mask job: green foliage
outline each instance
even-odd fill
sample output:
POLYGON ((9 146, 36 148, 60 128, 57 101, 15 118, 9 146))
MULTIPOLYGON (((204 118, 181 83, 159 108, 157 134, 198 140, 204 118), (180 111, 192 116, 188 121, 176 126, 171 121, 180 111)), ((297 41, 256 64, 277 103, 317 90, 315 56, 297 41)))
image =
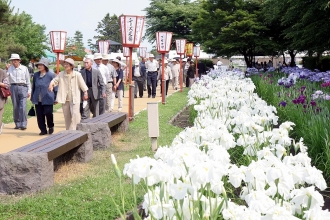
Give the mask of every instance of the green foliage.
POLYGON ((85 50, 83 43, 83 35, 80 31, 76 31, 74 35, 74 37, 67 37, 66 42, 65 54, 78 56, 79 57, 84 57, 86 53, 85 50))
POLYGON ((330 56, 325 56, 320 58, 318 57, 314 57, 310 56, 312 57, 303 57, 302 63, 304 67, 310 69, 310 70, 314 70, 317 69, 321 71, 325 71, 330 70, 330 56))
POLYGON ((227 1, 223 0, 219 1, 213 0, 203 1, 198 18, 192 25, 194 35, 198 42, 202 44, 206 48, 208 52, 212 52, 218 55, 225 55, 230 56, 236 54, 242 54, 248 67, 252 65, 253 56, 257 53, 263 52, 265 47, 266 49, 270 43, 269 37, 265 33, 267 29, 263 22, 263 17, 261 12, 262 4, 257 1, 245 1, 239 0, 227 1))
POLYGON ((172 39, 177 39, 182 38, 187 39, 188 42, 192 42, 195 40, 191 34, 191 25, 196 18, 197 20, 198 13, 200 9, 199 6, 198 1, 184 0, 151 0, 150 6, 144 9, 146 13, 146 31, 145 38, 150 42, 155 42, 156 38, 155 33, 159 31, 164 31, 173 32, 173 36, 172 39))
POLYGON ((15 14, 14 9, 10 7, 10 1, 6 0, 0 0, 0 58, 8 59, 11 53, 17 53, 20 55, 23 64, 27 64, 31 59, 37 59, 45 55, 43 50, 48 49, 47 42, 47 38, 45 34, 45 26, 36 23, 32 21, 32 17, 24 12, 19 14, 18 10, 15 14))
MULTIPOLYGON (((64 71, 64 67, 61 65, 60 64, 59 72, 64 71)), ((57 74, 57 66, 54 66, 53 70, 55 74, 56 72, 57 74)))
POLYGON ((213 61, 209 59, 198 59, 198 61, 204 63, 206 67, 211 68, 215 67, 214 66, 213 61))
MULTIPOLYGON (((110 15, 108 12, 103 19, 99 22, 98 23, 97 28, 94 30, 99 34, 96 36, 94 36, 94 39, 96 39, 96 41, 103 40, 112 40, 117 42, 121 42, 121 37, 120 28, 119 17, 115 14, 111 16, 110 15)), ((110 44, 110 48, 113 52, 114 51, 116 50, 118 46, 112 46, 110 44)), ((93 48, 89 47, 92 49, 95 49, 93 48)), ((98 47, 98 45, 95 46, 98 47)))

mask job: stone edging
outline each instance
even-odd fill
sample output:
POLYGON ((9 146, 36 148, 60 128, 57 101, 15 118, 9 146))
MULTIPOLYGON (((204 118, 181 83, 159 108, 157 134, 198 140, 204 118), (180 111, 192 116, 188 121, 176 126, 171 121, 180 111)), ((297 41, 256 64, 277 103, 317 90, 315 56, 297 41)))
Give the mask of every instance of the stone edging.
POLYGON ((169 122, 171 124, 173 124, 181 114, 182 112, 188 109, 190 105, 186 105, 183 109, 176 114, 169 122))

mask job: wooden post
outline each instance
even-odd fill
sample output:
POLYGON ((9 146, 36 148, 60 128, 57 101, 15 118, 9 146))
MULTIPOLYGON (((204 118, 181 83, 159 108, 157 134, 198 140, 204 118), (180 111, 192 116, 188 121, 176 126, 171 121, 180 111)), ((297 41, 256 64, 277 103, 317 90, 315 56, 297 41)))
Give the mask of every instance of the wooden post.
POLYGON ((56 73, 58 76, 60 67, 59 57, 59 53, 57 53, 57 71, 56 73))
POLYGON ((129 94, 129 100, 131 104, 129 107, 130 108, 129 110, 131 114, 131 116, 129 116, 129 121, 133 121, 134 119, 134 90, 135 86, 134 84, 130 84, 129 87, 130 96, 129 94))
POLYGON ((183 75, 182 60, 182 56, 180 53, 180 92, 183 92, 183 75))
POLYGON ((166 91, 165 85, 166 87, 165 78, 165 72, 164 74, 165 69, 164 65, 165 57, 165 53, 162 53, 162 83, 161 81, 162 85, 162 104, 165 105, 166 103, 165 99, 166 93, 165 95, 166 91))
POLYGON ((128 113, 129 121, 132 121, 134 116, 134 111, 131 111, 135 108, 133 107, 134 99, 134 89, 132 89, 132 57, 132 47, 129 47, 129 64, 127 72, 128 70, 129 72, 129 96, 128 113))

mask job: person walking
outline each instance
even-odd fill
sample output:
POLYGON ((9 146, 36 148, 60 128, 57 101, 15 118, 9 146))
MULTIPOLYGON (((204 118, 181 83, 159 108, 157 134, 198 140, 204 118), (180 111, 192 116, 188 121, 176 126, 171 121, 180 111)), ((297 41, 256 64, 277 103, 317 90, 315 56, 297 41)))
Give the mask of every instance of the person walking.
POLYGON ((171 68, 172 76, 172 83, 173 89, 177 90, 178 88, 178 84, 180 72, 180 65, 177 60, 173 59, 172 61, 172 65, 173 64, 171 68))
MULTIPOLYGON (((4 125, 4 123, 2 121, 4 111, 4 107, 7 102, 7 97, 2 96, 2 92, 0 90, 0 133, 1 135, 4 125)), ((1 69, 0 70, 0 88, 10 89, 9 88, 9 83, 8 76, 5 70, 1 69)))
POLYGON ((61 72, 50 82, 49 87, 49 91, 53 91, 54 86, 58 85, 57 102, 62 104, 62 108, 64 116, 65 122, 66 130, 76 130, 77 125, 81 119, 80 110, 81 94, 80 89, 84 94, 84 100, 88 100, 88 94, 87 92, 88 88, 84 81, 80 72, 74 71, 75 64, 73 59, 67 58, 62 64, 65 70, 61 72))
POLYGON ((92 68, 93 61, 89 58, 86 58, 84 62, 84 69, 80 72, 88 88, 87 92, 88 96, 87 100, 84 100, 84 96, 83 92, 81 95, 82 97, 82 101, 88 102, 85 104, 87 105, 83 105, 83 110, 81 115, 81 119, 83 120, 88 119, 90 118, 90 114, 92 111, 93 117, 95 117, 99 115, 99 100, 106 97, 105 90, 105 84, 104 84, 102 76, 99 70, 92 68))
POLYGON ((145 76, 139 65, 140 65, 140 63, 139 61, 135 61, 135 65, 132 67, 133 79, 135 88, 134 89, 134 98, 137 98, 137 91, 139 91, 139 97, 142 98, 143 96, 143 85, 145 80, 145 76))
POLYGON ((194 62, 193 61, 189 61, 190 66, 189 67, 187 72, 187 76, 189 79, 189 86, 190 88, 193 84, 195 79, 196 76, 196 78, 199 77, 194 75, 196 75, 195 66, 194 62))
POLYGON ((13 116, 15 125, 15 129, 26 130, 27 126, 27 117, 26 106, 27 98, 30 98, 31 94, 31 90, 30 75, 27 67, 21 64, 21 60, 19 54, 11 54, 11 59, 12 65, 7 65, 10 85, 11 96, 13 107, 13 116))
POLYGON ((154 59, 154 55, 152 54, 149 55, 149 59, 146 63, 147 73, 147 81, 148 93, 148 97, 149 99, 152 95, 152 98, 155 98, 156 94, 156 90, 158 74, 159 65, 157 61, 155 60, 154 59))
POLYGON ((123 92, 124 88, 123 80, 124 78, 123 70, 121 68, 121 61, 117 60, 119 59, 114 59, 112 62, 113 65, 116 70, 117 73, 116 82, 114 85, 113 89, 114 91, 112 95, 113 96, 111 102, 111 111, 113 110, 115 95, 117 95, 118 99, 118 110, 119 112, 122 111, 123 92))
MULTIPOLYGON (((102 76, 103 81, 104 85, 107 84, 107 76, 109 76, 109 70, 102 62, 102 58, 103 58, 101 54, 99 53, 95 53, 94 55, 95 69, 99 70, 102 76)), ((102 97, 99 100, 99 115, 103 114, 105 111, 105 107, 106 99, 102 97)))
MULTIPOLYGON (((164 60, 164 72, 165 88, 165 95, 167 96, 169 84, 169 82, 172 78, 172 73, 171 69, 168 65, 168 61, 166 60, 164 60)), ((162 68, 160 68, 158 76, 158 80, 160 80, 161 81, 160 86, 160 91, 161 91, 160 93, 162 94, 162 88, 163 84, 162 79, 162 68)))
POLYGON ((102 62, 108 69, 110 74, 106 75, 107 80, 106 87, 106 94, 105 111, 107 112, 111 112, 111 101, 112 97, 113 87, 116 82, 117 73, 113 65, 109 63, 110 57, 110 55, 108 54, 106 54, 102 55, 102 62))
POLYGON ((31 101, 35 106, 38 126, 41 132, 40 131, 39 135, 44 135, 48 133, 51 134, 54 132, 54 119, 53 115, 54 95, 54 91, 48 91, 48 86, 53 79, 55 75, 49 71, 49 63, 47 59, 42 58, 36 65, 39 71, 35 73, 34 72, 32 86, 31 101), (47 127, 45 126, 47 121, 47 127), (48 132, 46 131, 48 126, 48 132))
POLYGON ((144 76, 143 86, 143 90, 146 91, 147 91, 147 86, 146 88, 147 82, 146 83, 147 79, 147 71, 146 66, 145 64, 147 59, 143 57, 141 57, 140 68, 140 69, 142 73, 145 77, 144 76))

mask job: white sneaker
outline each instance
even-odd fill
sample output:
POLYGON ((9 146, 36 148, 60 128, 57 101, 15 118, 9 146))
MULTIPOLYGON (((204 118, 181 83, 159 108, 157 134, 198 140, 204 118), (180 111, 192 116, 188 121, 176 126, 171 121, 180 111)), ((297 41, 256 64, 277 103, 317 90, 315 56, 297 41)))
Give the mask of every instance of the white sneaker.
POLYGON ((4 123, 2 121, 2 125, 0 127, 0 133, 1 135, 4 125, 4 123))

